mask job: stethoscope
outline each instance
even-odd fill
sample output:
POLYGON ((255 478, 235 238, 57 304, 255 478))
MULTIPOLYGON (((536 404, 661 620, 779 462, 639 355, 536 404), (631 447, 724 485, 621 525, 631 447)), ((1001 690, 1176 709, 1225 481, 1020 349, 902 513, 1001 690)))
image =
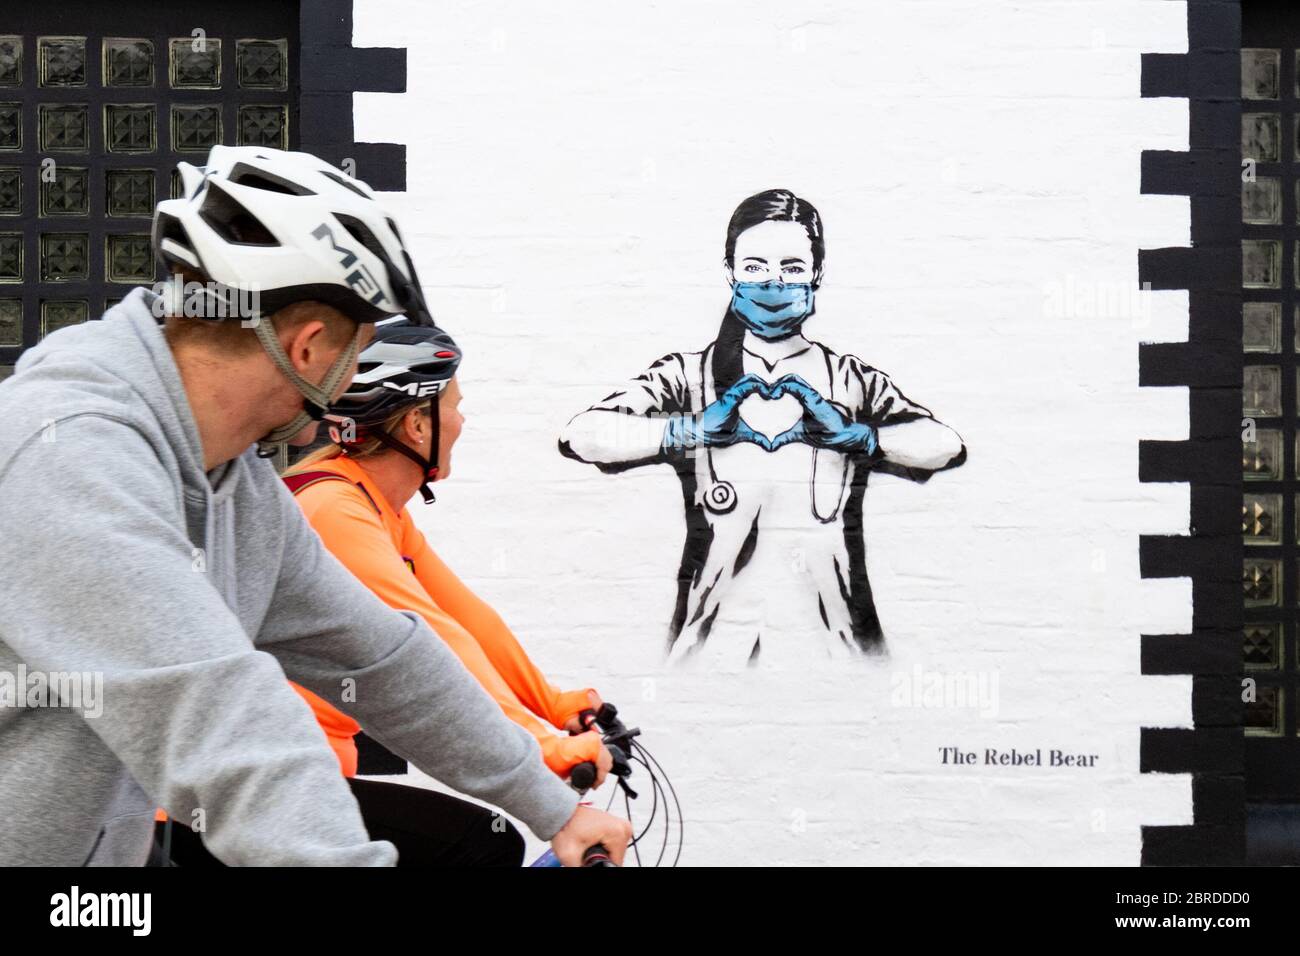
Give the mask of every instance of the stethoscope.
POLYGON ((735 509, 738 499, 734 486, 729 482, 718 478, 714 465, 711 448, 706 445, 705 450, 706 462, 709 474, 709 484, 703 495, 703 501, 706 508, 714 514, 721 515, 729 513, 735 509))
MULTIPOLYGON (((718 477, 714 463, 711 447, 706 444, 703 448, 709 479, 708 485, 701 498, 706 509, 716 515, 725 515, 736 509, 738 496, 733 484, 718 477)), ((810 511, 821 524, 833 523, 839 513, 849 470, 846 466, 841 477, 841 483, 834 511, 828 516, 823 516, 818 509, 815 492, 816 482, 817 452, 814 448, 812 456, 812 472, 809 482, 810 511)), ((700 373, 700 388, 701 402, 708 393, 705 369, 708 363, 702 357, 700 373)))

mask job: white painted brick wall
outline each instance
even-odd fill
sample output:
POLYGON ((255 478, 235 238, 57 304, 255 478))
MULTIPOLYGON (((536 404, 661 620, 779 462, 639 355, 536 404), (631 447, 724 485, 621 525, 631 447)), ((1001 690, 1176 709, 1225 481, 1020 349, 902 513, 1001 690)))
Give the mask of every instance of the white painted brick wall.
POLYGON ((546 671, 568 687, 592 681, 636 723, 671 774, 686 807, 686 863, 1137 864, 1141 824, 1190 824, 1190 778, 1138 774, 1139 726, 1190 726, 1190 679, 1139 676, 1139 635, 1190 629, 1189 582, 1139 580, 1138 534, 1188 532, 1187 488, 1138 483, 1138 439, 1187 437, 1186 391, 1138 389, 1138 342, 1186 338, 1186 294, 1148 293, 1138 313, 1108 318, 1049 315, 1050 290, 1133 290, 1138 248, 1188 244, 1187 200, 1139 195, 1140 150, 1187 148, 1186 102, 1139 98, 1141 52, 1186 52, 1185 4, 1177 2, 659 0, 635 5, 575 0, 358 0, 355 44, 409 48, 409 93, 357 95, 358 139, 407 142, 409 193, 392 196, 439 317, 465 347, 466 432, 436 506, 411 505, 436 549, 502 612, 546 671), (868 565, 892 655, 888 663, 708 674, 665 669, 661 660, 684 529, 678 483, 666 465, 608 477, 557 453, 556 436, 569 418, 666 351, 702 348, 715 332, 728 294, 719 269, 726 221, 740 199, 778 185, 814 201, 827 223, 827 273, 809 335, 878 366, 964 436, 970 461, 919 486, 880 476, 867 493, 868 565), (891 706, 891 689, 916 669, 997 677, 998 712, 891 706), (1064 749, 1101 755, 1094 771, 941 766, 940 746, 1064 749))

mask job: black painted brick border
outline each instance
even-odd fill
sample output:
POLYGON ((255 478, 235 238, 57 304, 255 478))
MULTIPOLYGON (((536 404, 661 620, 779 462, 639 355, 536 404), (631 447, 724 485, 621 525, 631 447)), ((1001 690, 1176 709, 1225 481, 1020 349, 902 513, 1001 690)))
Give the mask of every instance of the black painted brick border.
POLYGON ((1190 483, 1190 536, 1141 536, 1140 563, 1143 578, 1189 577, 1194 588, 1192 634, 1142 636, 1142 674, 1193 674, 1193 729, 1141 728, 1140 753, 1141 772, 1191 774, 1193 799, 1192 825, 1142 827, 1142 865, 1242 865, 1246 861, 1244 759, 1240 691, 1242 618, 1240 508, 1241 382, 1240 66, 1241 0, 1187 0, 1188 54, 1143 54, 1141 96, 1187 98, 1190 124, 1188 152, 1144 151, 1141 158, 1141 193, 1190 196, 1192 247, 1139 250, 1139 283, 1150 283, 1150 289, 1189 289, 1189 341, 1140 345, 1140 385, 1150 387, 1186 386, 1189 390, 1189 441, 1141 441, 1139 448, 1140 481, 1190 483))
POLYGON ((406 92, 406 49, 352 48, 353 0, 300 0, 299 98, 298 111, 299 147, 341 167, 347 159, 355 161, 354 175, 379 191, 404 191, 406 187, 406 148, 403 144, 354 142, 353 92, 406 92))

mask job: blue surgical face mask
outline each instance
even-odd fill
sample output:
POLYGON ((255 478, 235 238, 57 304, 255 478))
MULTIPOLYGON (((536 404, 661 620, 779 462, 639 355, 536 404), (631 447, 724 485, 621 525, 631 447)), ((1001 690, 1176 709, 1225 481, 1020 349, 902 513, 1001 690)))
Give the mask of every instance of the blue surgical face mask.
POLYGON ((770 280, 762 282, 736 282, 733 286, 732 310, 755 335, 765 339, 778 339, 796 332, 814 309, 814 293, 811 283, 785 283, 770 280))

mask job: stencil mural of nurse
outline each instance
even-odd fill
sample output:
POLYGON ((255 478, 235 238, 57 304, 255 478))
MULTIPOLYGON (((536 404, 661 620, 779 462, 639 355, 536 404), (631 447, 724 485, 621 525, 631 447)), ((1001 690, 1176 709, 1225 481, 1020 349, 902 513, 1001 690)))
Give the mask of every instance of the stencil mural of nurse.
POLYGON ((812 656, 843 657, 884 654, 885 645, 867 574, 862 505, 869 475, 880 472, 924 483, 934 472, 962 465, 967 453, 958 434, 903 394, 882 371, 803 336, 823 275, 825 248, 821 216, 809 202, 776 188, 750 197, 737 207, 727 228, 724 264, 732 295, 716 339, 702 351, 671 353, 573 419, 561 433, 560 452, 610 473, 657 463, 672 464, 682 484, 687 532, 678 579, 678 598, 669 631, 669 659, 706 658, 717 664, 741 665, 774 658, 798 664, 812 656))

